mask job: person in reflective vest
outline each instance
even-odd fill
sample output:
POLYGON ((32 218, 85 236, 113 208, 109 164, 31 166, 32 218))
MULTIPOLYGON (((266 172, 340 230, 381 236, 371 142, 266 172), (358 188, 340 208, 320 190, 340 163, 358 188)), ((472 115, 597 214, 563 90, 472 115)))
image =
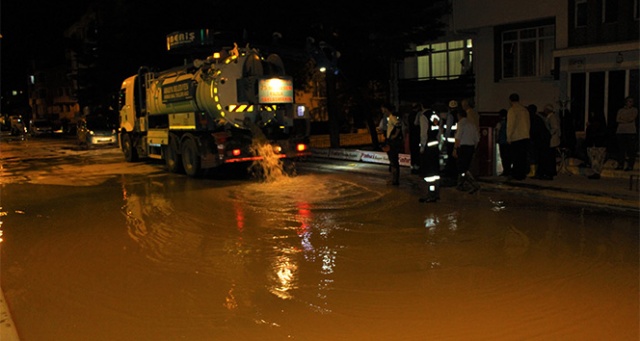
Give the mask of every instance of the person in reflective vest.
POLYGON ((419 145, 420 157, 420 175, 426 183, 428 191, 425 197, 420 198, 419 202, 437 202, 440 198, 439 194, 440 184, 440 163, 439 158, 440 152, 439 143, 440 133, 439 116, 434 110, 426 108, 426 104, 423 103, 420 111, 414 123, 420 127, 420 141, 419 145))

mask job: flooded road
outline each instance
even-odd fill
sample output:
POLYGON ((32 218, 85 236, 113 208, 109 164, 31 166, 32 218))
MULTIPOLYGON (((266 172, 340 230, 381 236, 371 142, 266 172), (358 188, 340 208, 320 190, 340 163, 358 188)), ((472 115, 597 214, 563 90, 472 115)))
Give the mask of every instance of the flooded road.
POLYGON ((422 193, 405 183, 398 188, 389 186, 378 176, 340 172, 314 172, 307 166, 296 176, 263 183, 253 179, 194 179, 164 172, 159 164, 125 164, 116 150, 82 151, 53 145, 26 152, 18 144, 2 144, 2 205, 1 283, 21 340, 533 340, 639 340, 639 220, 637 216, 548 203, 514 195, 481 192, 475 196, 461 195, 453 189, 444 189, 438 204, 420 204, 417 199, 422 193))

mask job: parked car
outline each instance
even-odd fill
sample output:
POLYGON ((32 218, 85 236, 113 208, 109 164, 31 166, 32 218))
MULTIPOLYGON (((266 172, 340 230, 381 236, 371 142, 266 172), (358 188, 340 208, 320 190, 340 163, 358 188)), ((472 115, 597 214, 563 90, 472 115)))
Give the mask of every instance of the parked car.
POLYGON ((88 115, 78 120, 76 131, 80 146, 88 148, 92 146, 109 145, 118 145, 117 130, 117 122, 109 116, 100 114, 94 114, 92 115, 88 115))
POLYGON ((53 122, 47 119, 36 119, 30 121, 29 133, 33 136, 46 135, 52 135, 54 132, 54 127, 53 122))
POLYGON ((0 115, 0 136, 10 136, 12 131, 11 132, 11 128, 10 121, 8 116, 0 115))
POLYGON ((21 117, 16 115, 14 115, 10 116, 11 135, 14 136, 23 136, 27 133, 27 129, 21 117))

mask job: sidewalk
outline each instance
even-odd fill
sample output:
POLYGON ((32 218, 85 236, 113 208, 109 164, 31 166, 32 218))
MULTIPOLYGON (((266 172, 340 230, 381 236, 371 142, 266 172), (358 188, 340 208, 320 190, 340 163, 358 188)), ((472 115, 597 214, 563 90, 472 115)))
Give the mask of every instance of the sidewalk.
POLYGON ((522 181, 510 181, 503 177, 496 176, 482 177, 478 180, 487 186, 491 186, 496 190, 516 190, 528 195, 540 195, 557 199, 627 211, 640 213, 640 193, 638 189, 638 172, 634 171, 633 179, 629 173, 613 176, 603 177, 598 180, 587 179, 587 175, 577 173, 561 173, 552 180, 540 180, 528 178, 522 181))
POLYGON ((6 301, 4 296, 4 292, 0 289, 0 341, 18 341, 19 339, 16 328, 11 315, 6 301))
MULTIPOLYGON (((575 159, 568 159, 565 165, 553 180, 540 180, 528 178, 522 181, 508 180, 504 177, 496 176, 479 176, 478 180, 486 191, 516 191, 524 195, 550 198, 611 209, 640 213, 640 161, 636 163, 636 168, 632 171, 614 170, 615 162, 610 160, 606 163, 600 179, 596 180, 586 178, 591 174, 589 168, 582 168, 578 166, 582 161, 575 159)), ((340 137, 342 148, 332 149, 328 147, 328 137, 316 136, 311 141, 313 158, 332 160, 331 164, 335 167, 337 162, 342 169, 355 172, 379 172, 383 176, 387 175, 387 166, 386 154, 369 150, 370 136, 361 134, 347 134, 340 137), (365 149, 358 149, 359 145, 365 149)), ((408 155, 401 154, 401 168, 402 176, 411 176, 408 165, 410 159, 408 155)))

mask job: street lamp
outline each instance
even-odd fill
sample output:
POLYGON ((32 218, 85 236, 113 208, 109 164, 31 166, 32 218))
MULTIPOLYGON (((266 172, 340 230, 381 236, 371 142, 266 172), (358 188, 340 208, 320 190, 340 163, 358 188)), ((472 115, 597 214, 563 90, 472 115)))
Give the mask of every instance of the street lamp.
POLYGON ((323 41, 316 44, 314 38, 308 36, 307 41, 307 51, 315 61, 319 71, 325 74, 326 93, 327 101, 327 110, 329 118, 330 132, 330 144, 331 148, 340 148, 340 138, 339 133, 340 129, 340 125, 338 117, 336 99, 336 76, 338 72, 337 63, 340 53, 334 47, 323 41))

